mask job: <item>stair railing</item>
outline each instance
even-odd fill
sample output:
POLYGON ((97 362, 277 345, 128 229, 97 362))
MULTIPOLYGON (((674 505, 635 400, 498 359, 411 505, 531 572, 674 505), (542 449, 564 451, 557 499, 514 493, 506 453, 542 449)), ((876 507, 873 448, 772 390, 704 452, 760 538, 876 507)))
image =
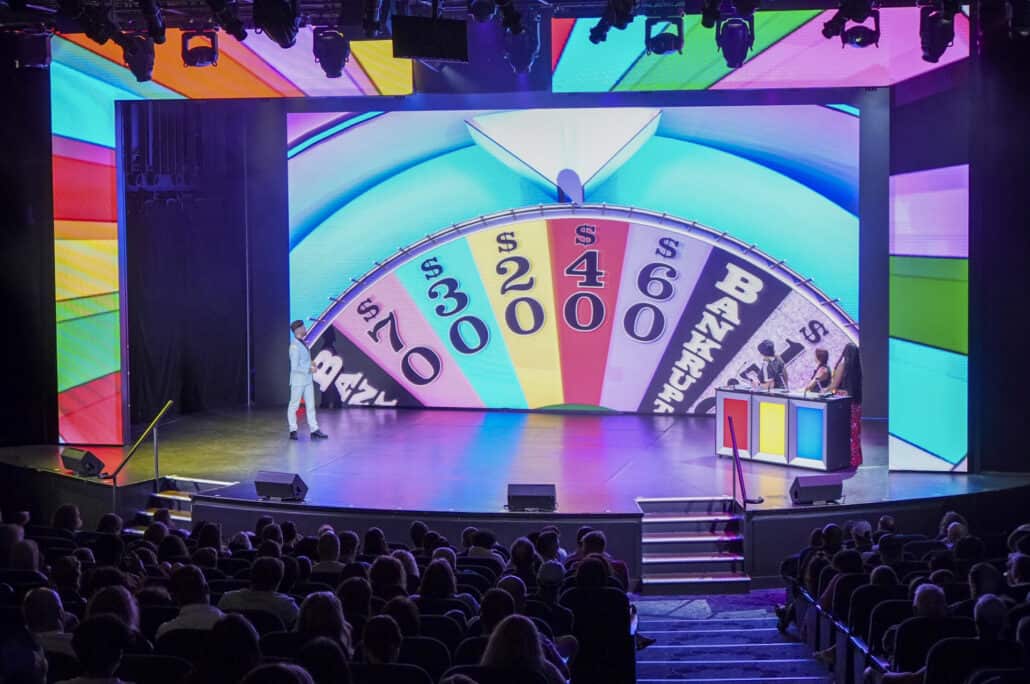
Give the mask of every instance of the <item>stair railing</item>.
POLYGON ((160 470, 159 465, 159 442, 157 425, 174 403, 172 400, 168 400, 152 420, 130 449, 122 461, 112 472, 100 474, 101 479, 110 479, 112 483, 112 512, 117 512, 118 492, 118 476, 126 466, 149 435, 152 439, 153 447, 154 489, 155 494, 159 489, 160 470))
POLYGON ((738 448, 734 425, 733 417, 727 416, 728 425, 730 434, 734 465, 733 490, 733 497, 740 505, 745 512, 748 504, 760 504, 764 502, 764 497, 748 498, 738 448), (739 500, 737 496, 738 490, 738 482, 741 496, 739 500))

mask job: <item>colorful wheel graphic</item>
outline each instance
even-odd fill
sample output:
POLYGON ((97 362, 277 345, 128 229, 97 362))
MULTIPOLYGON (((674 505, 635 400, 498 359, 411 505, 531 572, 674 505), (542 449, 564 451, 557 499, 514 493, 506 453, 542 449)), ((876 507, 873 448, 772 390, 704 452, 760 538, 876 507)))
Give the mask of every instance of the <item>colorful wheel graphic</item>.
POLYGON ((598 205, 550 205, 487 216, 449 228, 401 250, 357 281, 322 314, 306 340, 318 351, 316 382, 324 392, 335 386, 344 404, 509 409, 589 409, 649 413, 706 413, 714 410, 714 388, 743 381, 759 373, 757 342, 771 338, 786 362, 795 388, 808 379, 815 364, 809 349, 823 346, 835 357, 846 342, 857 340, 857 324, 805 278, 754 248, 705 226, 642 210, 598 205))

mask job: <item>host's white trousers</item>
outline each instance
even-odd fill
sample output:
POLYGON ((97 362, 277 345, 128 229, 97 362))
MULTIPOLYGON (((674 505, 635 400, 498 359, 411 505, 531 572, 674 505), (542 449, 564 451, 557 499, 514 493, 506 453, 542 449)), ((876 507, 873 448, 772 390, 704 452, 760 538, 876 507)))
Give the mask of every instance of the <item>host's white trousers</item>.
POLYGON ((311 432, 317 431, 319 427, 317 422, 315 406, 314 390, 313 383, 309 383, 305 385, 291 385, 290 390, 290 399, 287 411, 287 418, 290 432, 297 430, 297 413, 302 396, 304 401, 308 426, 311 432))

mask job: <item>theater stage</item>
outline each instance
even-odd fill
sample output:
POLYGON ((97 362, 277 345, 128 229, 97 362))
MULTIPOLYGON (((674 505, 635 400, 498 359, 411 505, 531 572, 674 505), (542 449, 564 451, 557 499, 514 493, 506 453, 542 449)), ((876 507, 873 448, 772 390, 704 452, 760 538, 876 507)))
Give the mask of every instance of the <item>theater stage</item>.
MULTIPOLYGON (((358 409, 319 411, 319 421, 330 440, 310 442, 302 425, 300 442, 287 440, 284 411, 263 409, 205 413, 167 419, 160 427, 160 475, 202 478, 240 484, 201 496, 211 515, 222 515, 233 506, 250 515, 268 505, 257 499, 252 483, 257 470, 298 472, 310 488, 305 504, 290 504, 292 515, 358 510, 367 520, 410 519, 415 513, 450 517, 456 525, 464 519, 491 519, 494 528, 525 519, 505 512, 507 483, 555 483, 557 491, 558 514, 538 514, 572 523, 587 521, 633 522, 639 539, 641 497, 712 497, 732 492, 732 460, 714 456, 714 418, 624 415, 525 413, 452 410, 358 409)), ((868 421, 864 427, 865 464, 855 473, 845 475, 843 500, 836 506, 791 506, 788 490, 795 475, 813 475, 812 471, 747 461, 741 464, 749 496, 764 496, 764 503, 748 507, 747 519, 753 564, 778 558, 784 537, 801 536, 817 520, 892 512, 923 526, 947 506, 961 506, 964 499, 1030 485, 1030 475, 887 473, 886 423, 868 421)), ((54 475, 60 466, 57 446, 0 448, 0 464, 54 475)), ((154 477, 150 444, 138 451, 121 483, 142 486, 154 477)), ((125 452, 120 448, 93 448, 111 469, 125 452)))

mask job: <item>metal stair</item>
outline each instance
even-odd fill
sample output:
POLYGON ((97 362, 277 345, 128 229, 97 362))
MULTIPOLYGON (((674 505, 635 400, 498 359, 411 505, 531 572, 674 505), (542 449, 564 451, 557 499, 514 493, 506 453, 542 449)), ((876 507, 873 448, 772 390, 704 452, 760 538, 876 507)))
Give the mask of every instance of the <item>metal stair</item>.
POLYGON ((728 496, 703 497, 639 498, 635 501, 643 514, 641 592, 647 594, 679 594, 746 593, 750 587, 750 578, 745 571, 742 509, 734 499, 728 496))
POLYGON ((192 523, 192 495, 233 485, 238 483, 174 475, 161 477, 158 482, 157 491, 150 495, 145 509, 136 511, 132 526, 126 526, 125 533, 130 534, 142 535, 152 521, 155 512, 160 509, 168 509, 173 522, 181 526, 189 527, 192 523))

